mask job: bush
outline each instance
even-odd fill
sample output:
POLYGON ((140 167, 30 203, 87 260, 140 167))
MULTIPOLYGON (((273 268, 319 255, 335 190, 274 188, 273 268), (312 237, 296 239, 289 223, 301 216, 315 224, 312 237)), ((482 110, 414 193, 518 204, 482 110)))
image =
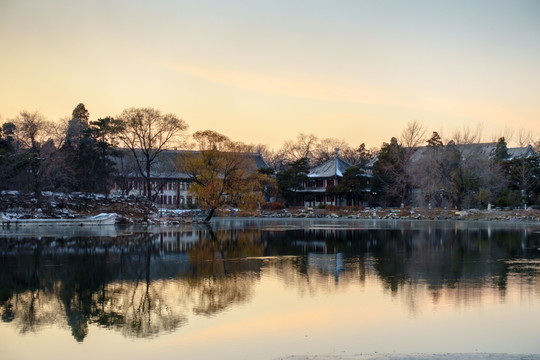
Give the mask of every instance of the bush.
POLYGON ((473 198, 474 202, 475 200, 476 206, 483 207, 487 207, 487 206, 489 202, 489 195, 490 195, 488 191, 484 189, 481 189, 477 192, 479 193, 474 194, 473 198))
POLYGON ((341 209, 345 211, 354 211, 365 210, 365 207, 363 206, 354 205, 352 206, 342 206, 341 209))
POLYGON ((325 205, 324 209, 332 211, 336 211, 340 209, 340 207, 334 205, 330 205, 328 204, 326 205, 325 205))
POLYGON ((506 190, 496 199, 495 204, 498 207, 518 207, 522 204, 522 199, 519 191, 516 190, 512 191, 510 190, 506 190))
POLYGON ((273 202, 266 202, 268 203, 264 204, 263 209, 267 210, 271 210, 273 211, 277 210, 281 210, 285 208, 286 207, 285 203, 277 201, 273 202))

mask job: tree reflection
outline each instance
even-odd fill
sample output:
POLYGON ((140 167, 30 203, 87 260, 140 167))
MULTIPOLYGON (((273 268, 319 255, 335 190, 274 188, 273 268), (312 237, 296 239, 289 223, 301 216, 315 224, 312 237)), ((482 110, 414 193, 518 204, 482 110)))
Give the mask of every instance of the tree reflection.
POLYGON ((5 292, 0 303, 2 310, 2 320, 7 322, 16 321, 21 332, 36 331, 39 325, 55 323, 63 312, 74 338, 80 342, 87 336, 89 323, 110 328, 120 329, 126 336, 143 337, 174 330, 186 320, 183 312, 171 311, 160 290, 154 288, 151 276, 151 260, 154 255, 153 234, 141 234, 130 239, 119 252, 116 244, 108 242, 97 246, 97 242, 86 239, 70 239, 69 244, 58 238, 53 249, 49 248, 47 254, 40 254, 41 245, 37 247, 33 257, 33 268, 26 265, 28 256, 23 252, 14 256, 4 256, 2 271, 12 276, 1 278, 8 280, 2 286, 5 292), (70 244, 77 244, 71 248, 70 244), (40 264, 40 258, 44 264, 40 264))
POLYGON ((422 228, 413 228, 404 222, 398 227, 383 229, 357 229, 315 228, 278 231, 232 226, 220 227, 196 226, 188 232, 181 230, 166 235, 144 232, 118 238, 0 238, 0 315, 3 322, 17 328, 23 333, 38 331, 45 325, 60 324, 69 327, 76 341, 83 341, 93 325, 115 330, 127 337, 149 337, 173 331, 187 323, 190 315, 213 316, 236 304, 251 301, 256 283, 263 273, 273 273, 290 288, 302 293, 332 292, 341 287, 364 284, 367 278, 376 279, 391 296, 403 299, 413 312, 420 311, 417 293, 427 290, 434 305, 446 297, 455 297, 458 302, 482 297, 482 289, 491 288, 504 300, 509 283, 519 276, 529 282, 538 282, 539 266, 523 266, 514 259, 538 259, 537 249, 540 245, 540 234, 510 230, 493 231, 485 228, 447 228, 428 225, 422 228))
POLYGON ((261 239, 261 231, 230 229, 219 229, 215 231, 210 226, 203 226, 200 239, 187 251, 192 274, 186 279, 187 285, 187 296, 193 300, 193 313, 204 315, 212 315, 223 310, 233 304, 247 301, 250 297, 255 275, 260 274, 262 261, 258 259, 264 255, 265 246, 261 239))
POLYGON ((91 324, 121 331, 123 335, 130 337, 146 337, 172 331, 184 324, 190 311, 196 314, 211 315, 223 310, 233 304, 250 299, 253 280, 252 275, 260 273, 261 264, 260 260, 244 262, 237 259, 248 257, 261 257, 264 253, 264 245, 260 241, 260 235, 255 232, 241 232, 221 230, 207 238, 203 237, 187 251, 190 266, 187 270, 175 271, 174 264, 166 264, 166 257, 161 259, 155 245, 158 235, 148 233, 136 235, 119 246, 118 241, 82 238, 56 239, 47 243, 28 239, 4 243, 3 260, 0 271, 8 276, 2 276, 0 305, 2 322, 15 322, 21 332, 38 331, 40 326, 55 323, 64 319, 74 338, 80 342, 86 338, 91 324), (32 255, 25 251, 39 243, 32 255))

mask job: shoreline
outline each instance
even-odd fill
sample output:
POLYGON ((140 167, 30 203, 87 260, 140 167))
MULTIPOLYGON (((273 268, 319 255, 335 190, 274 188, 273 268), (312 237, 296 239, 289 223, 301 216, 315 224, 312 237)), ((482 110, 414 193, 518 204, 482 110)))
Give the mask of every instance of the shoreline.
MULTIPOLYGON (((118 224, 172 225, 182 223, 200 222, 206 213, 199 209, 171 209, 159 208, 146 199, 138 197, 130 197, 72 194, 44 194, 42 206, 37 208, 35 199, 30 195, 9 194, 3 193, 0 203, 0 218, 4 220, 29 219, 83 219, 103 213, 117 213, 118 224)), ((282 209, 245 211, 232 208, 222 208, 217 210, 213 219, 224 217, 275 219, 341 219, 374 220, 442 221, 446 220, 461 221, 499 222, 536 224, 540 223, 540 210, 534 209, 500 209, 482 210, 476 209, 458 210, 454 209, 407 207, 401 208, 371 208, 349 207, 318 209, 306 207, 291 207, 282 209)))

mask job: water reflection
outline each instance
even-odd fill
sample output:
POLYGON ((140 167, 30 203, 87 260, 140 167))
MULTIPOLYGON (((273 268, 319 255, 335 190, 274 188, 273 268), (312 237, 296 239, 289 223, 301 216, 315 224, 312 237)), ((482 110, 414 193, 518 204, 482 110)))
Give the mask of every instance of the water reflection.
POLYGON ((367 279, 374 277, 389 295, 405 302, 412 313, 418 313, 422 294, 427 290, 435 306, 441 301, 458 305, 481 300, 487 288, 504 301, 509 283, 520 286, 525 296, 540 298, 540 235, 535 227, 503 228, 457 224, 380 223, 360 222, 347 225, 321 222, 268 222, 223 220, 212 226, 189 226, 144 230, 127 228, 116 231, 114 236, 30 236, 26 234, 6 234, 0 239, 2 260, 0 266, 0 309, 2 322, 18 329, 21 333, 36 332, 45 326, 55 324, 68 327, 74 339, 81 342, 88 336, 90 325, 116 330, 127 337, 150 337, 173 331, 189 323, 190 315, 212 317, 238 304, 249 303, 264 274, 275 274, 286 287, 295 289, 299 294, 314 296, 348 286, 365 286, 367 279))

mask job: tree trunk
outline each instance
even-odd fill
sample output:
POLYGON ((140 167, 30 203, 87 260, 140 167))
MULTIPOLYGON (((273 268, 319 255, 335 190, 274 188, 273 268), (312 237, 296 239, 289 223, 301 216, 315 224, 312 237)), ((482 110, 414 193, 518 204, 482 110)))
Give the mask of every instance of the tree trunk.
POLYGON ((34 197, 36 200, 36 206, 37 208, 41 208, 42 204, 42 193, 41 180, 37 171, 34 171, 34 176, 33 183, 34 181, 33 187, 34 197))
POLYGON ((150 162, 147 158, 146 165, 146 178, 147 196, 148 200, 152 201, 152 195, 151 180, 150 175, 151 169, 150 162))
POLYGON ((211 218, 212 218, 215 211, 215 208, 214 208, 210 209, 210 210, 208 214, 204 220, 204 222, 209 222, 211 218))

